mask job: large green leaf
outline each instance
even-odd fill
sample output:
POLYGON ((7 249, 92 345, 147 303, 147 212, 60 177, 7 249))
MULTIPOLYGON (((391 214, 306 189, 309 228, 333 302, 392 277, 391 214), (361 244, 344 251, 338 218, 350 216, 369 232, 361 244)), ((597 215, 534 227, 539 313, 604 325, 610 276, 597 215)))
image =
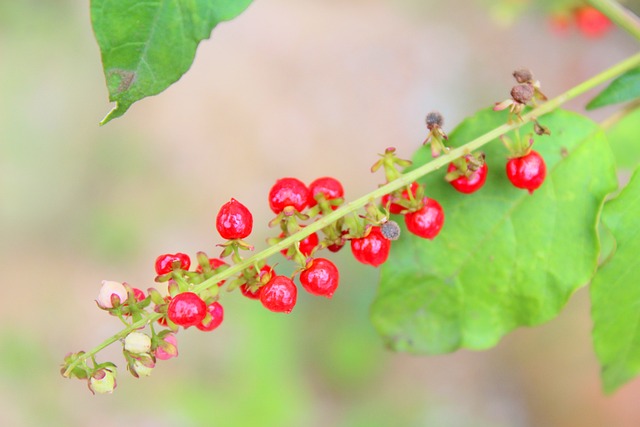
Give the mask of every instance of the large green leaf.
POLYGON ((614 80, 600 93, 587 104, 586 108, 589 110, 596 109, 605 106, 630 101, 640 97, 640 68, 635 68, 625 73, 614 80))
POLYGON ((633 170, 640 161, 640 108, 636 108, 635 110, 626 115, 619 121, 609 129, 607 131, 607 137, 610 142, 618 167, 633 170))
POLYGON ((220 22, 232 19, 243 11, 252 2, 250 0, 91 0, 91 17, 94 31, 101 51, 102 59, 110 100, 116 103, 115 108, 103 119, 102 124, 123 115, 133 103, 147 96, 158 94, 180 78, 191 67, 199 41, 209 38, 213 28, 220 22))
MULTIPOLYGON (((390 258, 382 269, 380 287, 372 308, 372 321, 389 346, 398 351, 433 354, 449 352, 459 348, 484 349, 495 345, 503 335, 519 326, 539 324, 556 316, 573 292, 591 278, 598 261, 597 219, 604 199, 617 185, 613 158, 605 136, 595 123, 579 115, 564 111, 557 111, 542 118, 541 123, 551 128, 552 137, 538 137, 534 148, 545 158, 548 169, 546 181, 533 195, 513 187, 505 176, 506 150, 498 140, 484 147, 490 173, 482 190, 470 195, 459 194, 443 179, 444 171, 437 171, 425 177, 426 194, 442 203, 446 217, 442 232, 433 241, 423 240, 404 231, 402 237, 393 244, 390 258)), ((505 114, 484 110, 464 121, 450 136, 451 145, 458 146, 504 123, 505 114)), ((429 161, 429 151, 425 146, 414 155, 414 162, 419 165, 429 161)), ((521 133, 532 132, 528 124, 521 133)))
POLYGON ((610 393, 640 372, 640 256, 640 201, 640 170, 636 170, 630 182, 616 198, 605 205, 602 216, 603 223, 612 233, 616 240, 616 252, 610 260, 598 270, 591 285, 592 313, 594 323, 593 336, 595 350, 602 367, 603 386, 606 392, 610 393))

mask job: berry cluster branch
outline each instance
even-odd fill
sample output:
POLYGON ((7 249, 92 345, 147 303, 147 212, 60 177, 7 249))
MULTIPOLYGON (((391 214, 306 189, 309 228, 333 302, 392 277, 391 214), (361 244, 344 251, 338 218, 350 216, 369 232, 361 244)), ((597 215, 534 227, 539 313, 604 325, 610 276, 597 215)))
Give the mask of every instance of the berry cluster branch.
MULTIPOLYGON (((533 109, 516 120, 511 121, 457 148, 448 149, 433 160, 407 173, 400 174, 383 186, 322 216, 312 223, 300 228, 283 239, 254 255, 243 260, 239 256, 234 264, 194 286, 191 293, 199 294, 205 292, 219 283, 258 264, 273 255, 288 248, 307 237, 330 226, 340 219, 368 205, 375 200, 405 188, 409 189, 412 184, 421 177, 438 169, 461 157, 469 155, 473 151, 517 128, 528 122, 537 123, 537 118, 552 111, 569 100, 631 69, 640 65, 640 54, 636 54, 560 95, 533 109)), ((118 333, 110 337, 91 350, 74 354, 74 359, 67 364, 62 376, 70 377, 73 371, 87 360, 92 360, 98 352, 117 341, 125 339, 133 332, 162 318, 164 313, 152 312, 140 318, 134 320, 118 333)), ((386 154, 393 154, 393 150, 388 149, 386 154)))
POLYGON ((619 27, 625 30, 635 38, 640 41, 640 18, 632 12, 614 0, 588 0, 589 3, 605 15, 619 27))

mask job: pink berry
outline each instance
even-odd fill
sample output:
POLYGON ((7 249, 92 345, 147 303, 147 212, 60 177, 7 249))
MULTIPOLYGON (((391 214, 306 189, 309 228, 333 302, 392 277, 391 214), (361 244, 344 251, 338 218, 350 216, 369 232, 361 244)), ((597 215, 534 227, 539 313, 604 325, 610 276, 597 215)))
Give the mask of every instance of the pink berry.
POLYGON ((174 334, 167 334, 162 340, 170 345, 162 344, 162 343, 156 348, 155 353, 155 357, 160 360, 167 360, 178 356, 177 339, 174 334))

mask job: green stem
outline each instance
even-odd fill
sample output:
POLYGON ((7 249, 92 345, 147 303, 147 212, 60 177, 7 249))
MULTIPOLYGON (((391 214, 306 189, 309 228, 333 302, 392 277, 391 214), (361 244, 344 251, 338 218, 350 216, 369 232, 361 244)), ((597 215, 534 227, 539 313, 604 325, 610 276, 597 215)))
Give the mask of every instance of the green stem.
MULTIPOLYGON (((523 120, 514 123, 502 125, 483 135, 411 171, 367 194, 345 205, 301 229, 301 230, 277 243, 213 276, 194 287, 193 292, 199 293, 212 286, 275 254, 301 240, 313 233, 325 228, 339 219, 364 207, 367 203, 408 185, 425 175, 447 165, 455 159, 473 151, 532 120, 550 112, 569 100, 635 67, 640 65, 640 54, 636 54, 534 109, 522 116, 523 120)), ((69 366, 65 373, 65 377, 81 362, 94 355, 104 348, 117 341, 124 338, 131 332, 157 320, 162 316, 158 313, 150 313, 148 316, 132 324, 86 353, 69 366)))
POLYGON ((605 15, 619 27, 625 30, 635 38, 640 41, 640 18, 632 12, 627 9, 614 0, 588 0, 589 3, 605 15))

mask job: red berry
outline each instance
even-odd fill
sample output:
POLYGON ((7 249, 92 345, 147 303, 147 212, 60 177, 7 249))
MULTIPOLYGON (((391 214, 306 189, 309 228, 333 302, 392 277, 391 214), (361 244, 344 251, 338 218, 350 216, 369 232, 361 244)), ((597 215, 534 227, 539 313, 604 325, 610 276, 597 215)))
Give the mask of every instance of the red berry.
POLYGON ((180 326, 187 328, 191 326, 195 326, 201 323, 207 313, 207 307, 204 301, 196 294, 192 292, 183 292, 172 298, 167 309, 167 316, 172 322, 180 326))
POLYGON ((528 190, 531 195, 535 190, 541 186, 545 179, 546 175, 546 165, 543 158, 537 152, 532 150, 527 155, 520 157, 512 158, 507 162, 506 167, 507 177, 515 187, 528 190))
MULTIPOLYGON (((485 183, 488 171, 487 163, 483 163, 481 167, 472 173, 469 177, 461 176, 449 182, 459 193, 470 194, 480 189, 485 183)), ((452 162, 448 168, 447 172, 452 172, 456 170, 456 167, 452 162)))
POLYGON ((332 252, 335 253, 336 253, 341 250, 344 246, 344 243, 340 244, 334 244, 327 246, 327 249, 332 252))
MULTIPOLYGON (((344 193, 343 187, 339 181, 330 177, 324 177, 314 180, 309 186, 310 193, 309 202, 309 208, 317 205, 316 195, 323 194, 326 201, 343 197, 344 193)), ((338 206, 332 206, 334 211, 338 206)))
MULTIPOLYGON (((399 204, 395 203, 390 203, 389 208, 389 212, 392 214, 399 214, 407 208, 399 204)), ((419 185, 417 182, 413 182, 410 186, 411 194, 415 198, 419 185)), ((389 202, 390 196, 389 194, 383 196, 381 202, 383 207, 386 207, 389 202)), ((409 193, 406 188, 401 194, 401 198, 405 200, 410 200, 409 193)))
POLYGON ((313 295, 322 296, 331 298, 337 287, 339 282, 339 272, 336 266, 329 260, 322 258, 316 258, 308 263, 300 275, 300 281, 305 290, 313 295))
POLYGON ((260 289, 261 288, 259 288, 254 291, 253 292, 247 284, 244 284, 240 286, 240 290, 243 295, 248 298, 253 299, 259 299, 260 289))
POLYGON ((260 288, 260 294, 259 298, 264 307, 271 311, 276 312, 290 313, 295 305, 297 298, 297 288, 291 279, 285 276, 276 276, 274 275, 268 283, 260 288))
POLYGON ((202 322, 196 325, 197 328, 203 331, 211 331, 215 329, 222 323, 224 316, 224 311, 222 305, 217 302, 213 302, 207 306, 207 311, 211 316, 211 320, 206 325, 202 322))
POLYGON ((597 38, 602 36, 611 29, 612 23, 605 15, 593 7, 589 6, 585 6, 575 10, 575 17, 578 28, 586 37, 597 38))
POLYGON ((558 13, 550 16, 548 20, 549 25, 551 32, 559 36, 563 36, 567 34, 568 31, 571 24, 570 16, 566 14, 562 13, 558 13))
POLYGON ((244 239, 251 233, 253 224, 253 218, 251 212, 242 204, 233 198, 221 207, 216 219, 216 226, 217 230, 223 239, 231 240, 234 239, 244 239))
MULTIPOLYGON (((310 256, 314 249, 318 246, 319 242, 319 238, 316 232, 306 237, 299 242, 299 248, 301 253, 306 257, 310 256)), ((284 249, 280 251, 285 257, 290 258, 287 255, 288 249, 284 249)), ((284 233, 281 233, 279 237, 285 237, 284 233)))
POLYGON ((184 270, 188 270, 190 266, 190 260, 189 256, 183 253, 178 253, 174 254, 165 254, 158 256, 155 262, 155 270, 158 275, 163 275, 171 272, 174 268, 174 263, 184 270))
POLYGON ((432 239, 438 235, 444 223, 444 212, 441 206, 435 199, 425 198, 423 207, 418 211, 407 213, 404 218, 408 231, 422 238, 432 239))
MULTIPOLYGON (((211 258, 209 259, 209 263, 210 265, 212 270, 214 270, 220 267, 228 264, 226 263, 222 260, 218 258, 211 258)), ((195 271, 198 273, 202 273, 202 267, 198 264, 195 271)))
POLYGON ((295 178, 282 178, 277 181, 271 189, 269 193, 269 203, 270 207, 274 213, 278 214, 284 210, 287 206, 293 206, 297 212, 301 212, 308 206, 310 195, 310 191, 303 182, 295 178))
POLYGON ((377 267, 386 261, 390 251, 391 241, 385 238, 382 234, 379 227, 372 227, 368 235, 362 238, 354 239, 351 240, 351 249, 354 256, 359 262, 377 267))
POLYGON ((141 290, 137 288, 132 288, 132 289, 136 302, 140 302, 144 300, 146 298, 145 293, 141 290))
MULTIPOLYGON (((246 283, 240 286, 240 290, 243 295, 251 299, 260 299, 260 288, 255 288, 254 290, 246 283)), ((260 270, 258 277, 258 280, 262 282, 262 283, 270 281, 270 280, 274 273, 272 268, 268 265, 264 265, 260 270)))

